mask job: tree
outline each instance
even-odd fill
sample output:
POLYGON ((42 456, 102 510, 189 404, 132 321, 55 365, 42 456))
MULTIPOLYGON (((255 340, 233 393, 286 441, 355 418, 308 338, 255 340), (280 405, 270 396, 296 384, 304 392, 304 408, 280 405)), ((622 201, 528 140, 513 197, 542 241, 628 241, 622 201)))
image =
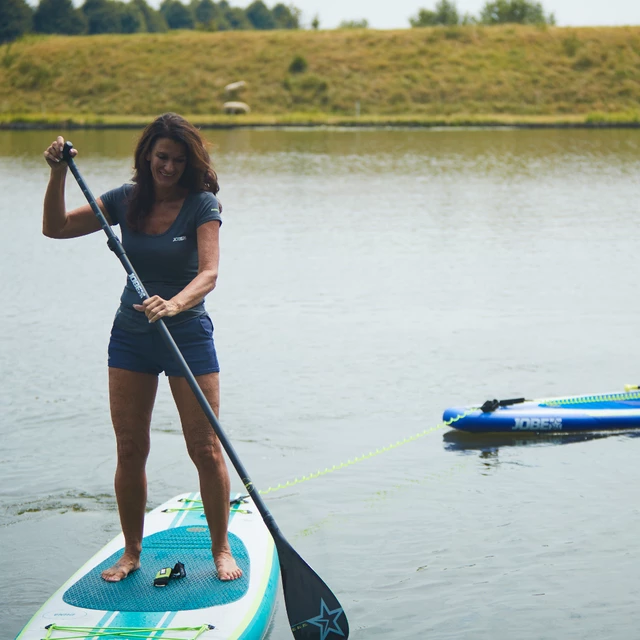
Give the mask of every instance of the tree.
POLYGON ((248 19, 256 30, 270 30, 276 28, 276 22, 271 12, 262 0, 255 0, 246 8, 245 12, 248 19))
POLYGON ((146 21, 144 15, 138 7, 131 3, 124 4, 126 3, 118 2, 118 7, 120 15, 120 33, 136 33, 146 31, 146 21))
POLYGON ((441 25, 454 25, 459 24, 460 20, 459 14, 455 3, 451 0, 439 0, 435 7, 434 11, 424 9, 420 9, 417 16, 409 19, 410 23, 412 27, 419 27, 441 25))
POLYGON ((230 7, 226 1, 222 0, 218 6, 221 7, 225 7, 223 15, 224 20, 229 29, 234 30, 250 30, 254 28, 254 26, 248 18, 244 10, 238 7, 230 7))
POLYGON ((164 0, 159 8, 165 19, 170 29, 193 29, 195 26, 195 20, 191 9, 183 4, 178 0, 164 0))
POLYGON ((318 14, 316 14, 312 20, 311 24, 311 28, 314 30, 318 30, 320 26, 320 22, 318 14))
POLYGON ((0 43, 9 42, 21 36, 31 30, 33 11, 29 5, 23 0, 0 0, 0 43))
POLYGON ((117 33, 121 32, 121 20, 119 8, 114 0, 86 0, 81 8, 87 20, 89 34, 113 33, 117 33))
POLYGON ((160 12, 150 7, 145 0, 131 0, 131 4, 137 7, 144 19, 144 28, 141 30, 153 33, 167 31, 168 26, 164 17, 160 12))
POLYGON ((273 7, 272 12, 277 28, 286 29, 298 29, 300 26, 300 19, 301 11, 297 8, 293 6, 287 6, 281 3, 278 3, 273 7))
POLYGON ((542 3, 528 0, 493 0, 486 3, 480 14, 480 22, 487 25, 508 23, 531 24, 555 24, 555 18, 553 14, 545 15, 542 3))
POLYGON ((219 10, 216 4, 211 0, 193 0, 191 7, 197 23, 207 26, 211 25, 216 21, 219 16, 219 10))
POLYGON ((82 34, 87 32, 87 20, 82 11, 74 7, 71 0, 41 0, 33 16, 33 23, 34 29, 37 33, 77 35, 82 34))
POLYGON ((88 34, 113 33, 134 33, 147 30, 147 24, 143 8, 137 2, 126 3, 116 0, 85 0, 82 9, 88 23, 88 34))

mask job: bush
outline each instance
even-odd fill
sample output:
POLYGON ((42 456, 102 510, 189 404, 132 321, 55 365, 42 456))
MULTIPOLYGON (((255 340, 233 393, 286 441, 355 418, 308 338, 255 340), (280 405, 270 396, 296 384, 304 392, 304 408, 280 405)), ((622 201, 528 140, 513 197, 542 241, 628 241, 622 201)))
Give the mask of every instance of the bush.
POLYGON ((580 41, 575 34, 571 34, 571 36, 567 37, 562 41, 562 45, 565 52, 568 57, 574 57, 581 45, 580 41))
POLYGON ((342 29, 366 29, 370 26, 367 19, 363 19, 361 20, 354 20, 342 21, 337 28, 342 29))
POLYGON ((299 55, 296 55, 291 62, 288 69, 290 73, 303 73, 308 69, 308 64, 305 58, 299 55))

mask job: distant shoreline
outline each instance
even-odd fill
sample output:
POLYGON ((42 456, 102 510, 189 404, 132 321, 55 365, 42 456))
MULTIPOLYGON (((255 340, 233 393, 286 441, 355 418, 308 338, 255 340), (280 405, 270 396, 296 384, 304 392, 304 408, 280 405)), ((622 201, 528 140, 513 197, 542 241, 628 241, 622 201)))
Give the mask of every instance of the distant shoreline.
MULTIPOLYGON (((488 115, 484 116, 418 117, 406 116, 400 117, 376 116, 352 118, 315 114, 306 117, 303 113, 290 116, 210 116, 188 115, 184 116, 200 128, 224 130, 241 129, 320 129, 325 128, 338 129, 434 129, 438 128, 457 129, 479 128, 484 129, 626 129, 640 128, 640 119, 637 114, 606 114, 547 116, 488 115)), ((29 115, 0 119, 0 130, 83 130, 141 129, 155 116, 85 116, 77 117, 65 115, 60 117, 52 116, 39 118, 29 115)))
POLYGON ((223 32, 180 31, 162 34, 71 36, 30 36, 0 48, 0 84, 5 90, 0 101, 0 129, 85 128, 139 128, 164 111, 176 111, 204 128, 389 127, 636 128, 640 126, 640 27, 578 28, 470 25, 458 27, 431 27, 389 31, 372 30, 223 32), (230 115, 224 111, 241 101, 244 114, 230 115))

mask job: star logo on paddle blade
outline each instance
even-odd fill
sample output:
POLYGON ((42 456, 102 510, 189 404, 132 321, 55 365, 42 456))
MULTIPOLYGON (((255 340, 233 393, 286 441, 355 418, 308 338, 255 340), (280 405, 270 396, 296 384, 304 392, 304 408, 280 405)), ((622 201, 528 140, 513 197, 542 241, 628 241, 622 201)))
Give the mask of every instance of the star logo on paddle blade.
POLYGON ((330 611, 323 599, 321 599, 321 607, 319 615, 306 621, 308 623, 320 627, 320 640, 326 640, 330 633, 333 633, 344 638, 344 634, 337 622, 338 618, 343 614, 343 608, 338 608, 330 611))

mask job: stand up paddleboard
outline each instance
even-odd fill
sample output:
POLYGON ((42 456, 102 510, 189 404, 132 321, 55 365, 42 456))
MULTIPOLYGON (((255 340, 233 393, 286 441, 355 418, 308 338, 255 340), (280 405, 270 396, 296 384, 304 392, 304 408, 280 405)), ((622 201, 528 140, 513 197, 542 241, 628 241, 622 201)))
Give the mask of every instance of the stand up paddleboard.
POLYGON ((273 540, 250 498, 238 495, 232 498, 229 525, 229 539, 232 552, 244 575, 240 579, 226 582, 217 578, 211 551, 211 539, 198 492, 178 496, 146 514, 141 567, 121 582, 109 583, 101 579, 101 572, 115 563, 123 553, 124 539, 121 534, 108 544, 63 585, 31 619, 15 640, 44 640, 117 638, 123 640, 157 639, 164 640, 261 640, 266 634, 274 611, 279 575, 278 557, 273 540))
POLYGON ((456 429, 471 432, 504 432, 537 433, 618 430, 626 430, 640 428, 640 392, 637 385, 627 385, 624 392, 552 398, 544 400, 527 400, 520 398, 505 400, 488 400, 482 406, 459 407, 448 408, 444 411, 443 420, 456 429))

